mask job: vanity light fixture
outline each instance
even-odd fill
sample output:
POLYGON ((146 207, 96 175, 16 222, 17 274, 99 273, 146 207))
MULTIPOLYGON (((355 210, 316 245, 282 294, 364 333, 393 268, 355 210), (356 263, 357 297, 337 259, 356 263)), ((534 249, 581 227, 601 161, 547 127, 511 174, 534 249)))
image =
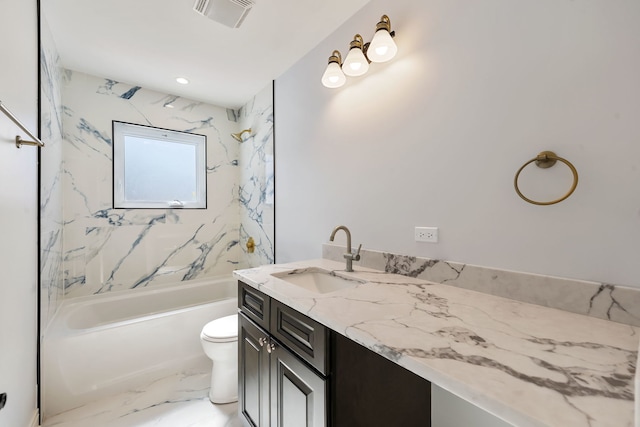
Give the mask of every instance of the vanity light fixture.
POLYGON ((356 34, 350 44, 350 49, 342 66, 343 72, 348 76, 360 76, 366 73, 369 68, 369 62, 363 51, 365 47, 363 39, 360 34, 356 34))
POLYGON ((181 77, 177 77, 176 80, 179 84, 181 84, 185 85, 189 83, 189 80, 187 78, 181 77))
POLYGON ((327 67, 323 75, 321 80, 324 86, 328 88, 334 88, 341 87, 346 81, 346 77, 341 68, 342 64, 341 55, 338 50, 334 50, 332 54, 329 58, 327 67))
POLYGON ((377 63, 390 61, 396 54, 397 52, 397 47, 393 39, 395 35, 395 31, 391 31, 390 19, 387 15, 383 15, 376 26, 376 31, 367 51, 367 55, 370 60, 377 63))
POLYGON ((350 49, 343 63, 339 51, 335 50, 329 58, 328 64, 321 79, 323 85, 328 88, 337 88, 343 86, 347 80, 345 76, 355 77, 363 75, 368 71, 371 62, 378 63, 386 62, 394 58, 398 50, 397 46, 394 41, 395 31, 391 31, 391 24, 390 19, 385 13, 376 25, 376 30, 371 43, 365 43, 361 35, 356 34, 350 44, 350 49))

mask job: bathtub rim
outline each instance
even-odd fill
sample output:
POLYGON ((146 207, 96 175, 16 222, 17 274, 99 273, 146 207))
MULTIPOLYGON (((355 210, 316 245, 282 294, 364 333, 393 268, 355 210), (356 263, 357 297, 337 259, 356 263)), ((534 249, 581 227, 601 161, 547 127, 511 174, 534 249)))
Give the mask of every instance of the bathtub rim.
MULTIPOLYGON (((127 290, 121 290, 65 299, 59 304, 58 308, 45 329, 42 340, 44 342, 51 338, 58 336, 65 331, 70 331, 74 334, 80 334, 94 332, 102 329, 133 321, 135 317, 102 324, 89 328, 68 328, 66 318, 70 316, 74 307, 97 302, 104 302, 126 298, 134 295, 138 296, 146 294, 154 295, 176 291, 180 289, 184 290, 221 282, 228 283, 231 287, 237 280, 230 274, 224 274, 185 281, 165 283, 127 290)), ((223 299, 233 299, 233 295, 228 298, 206 301, 199 304, 184 305, 171 310, 146 313, 139 318, 153 317, 166 313, 187 310, 196 306, 214 303, 223 299)))

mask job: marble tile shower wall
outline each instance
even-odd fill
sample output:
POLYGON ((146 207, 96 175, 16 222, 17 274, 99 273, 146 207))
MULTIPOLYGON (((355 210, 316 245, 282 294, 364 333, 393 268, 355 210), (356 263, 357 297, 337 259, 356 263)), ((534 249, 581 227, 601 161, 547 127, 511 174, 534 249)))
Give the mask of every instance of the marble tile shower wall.
POLYGON ((41 257, 40 261, 41 281, 40 285, 41 301, 41 324, 44 328, 62 300, 63 286, 62 260, 63 254, 62 159, 62 102, 61 98, 62 70, 58 53, 45 18, 41 17, 42 40, 40 53, 41 65, 41 137, 46 145, 41 154, 41 198, 40 202, 41 228, 41 257))
MULTIPOLYGON (((640 289, 610 284, 510 271, 434 259, 422 258, 371 250, 361 250, 361 260, 357 265, 434 282, 458 287, 524 302, 631 325, 640 326, 640 289)), ((343 262, 344 246, 324 244, 322 248, 324 258, 343 262)))
POLYGON ((233 269, 244 267, 239 240, 240 218, 239 211, 239 143, 229 135, 238 131, 237 112, 73 71, 65 71, 63 93, 64 168, 63 173, 64 220, 64 254, 63 263, 65 296, 74 297, 232 273, 233 269), (112 149, 111 132, 112 120, 134 123, 197 133, 207 135, 207 210, 112 209, 112 149))
POLYGON ((241 169, 239 197, 241 222, 240 233, 245 264, 251 267, 274 263, 274 174, 273 151, 273 103, 272 88, 270 84, 238 111, 240 129, 252 129, 251 134, 243 134, 243 141, 240 146, 241 169), (254 253, 248 253, 246 249, 246 243, 249 237, 253 238, 256 245, 254 253))

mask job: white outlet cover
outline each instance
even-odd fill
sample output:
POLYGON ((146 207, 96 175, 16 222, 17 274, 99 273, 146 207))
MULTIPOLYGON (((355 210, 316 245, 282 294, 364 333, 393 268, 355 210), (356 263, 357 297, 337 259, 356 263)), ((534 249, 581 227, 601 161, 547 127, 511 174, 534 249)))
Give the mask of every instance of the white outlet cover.
POLYGON ((421 242, 438 243, 438 227, 415 227, 415 242, 421 242))

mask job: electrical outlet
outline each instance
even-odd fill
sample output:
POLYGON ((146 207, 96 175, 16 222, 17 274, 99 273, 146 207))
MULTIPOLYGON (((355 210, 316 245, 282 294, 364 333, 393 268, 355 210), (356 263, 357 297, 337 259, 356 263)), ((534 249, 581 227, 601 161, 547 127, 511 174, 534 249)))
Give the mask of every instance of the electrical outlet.
POLYGON ((415 241, 419 242, 423 242, 438 243, 438 227, 415 227, 415 241))

